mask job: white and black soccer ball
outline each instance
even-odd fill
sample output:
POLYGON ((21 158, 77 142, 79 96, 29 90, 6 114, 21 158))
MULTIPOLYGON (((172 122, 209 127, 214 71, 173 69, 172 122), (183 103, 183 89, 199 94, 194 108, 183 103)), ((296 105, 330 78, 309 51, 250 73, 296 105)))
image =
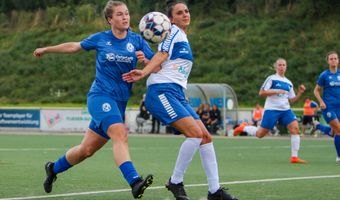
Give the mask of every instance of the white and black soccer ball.
POLYGON ((143 17, 140 21, 139 25, 139 29, 141 34, 144 39, 152 43, 159 43, 163 41, 170 33, 171 27, 171 23, 168 17, 164 14, 160 12, 154 12, 156 11, 145 14, 143 17))

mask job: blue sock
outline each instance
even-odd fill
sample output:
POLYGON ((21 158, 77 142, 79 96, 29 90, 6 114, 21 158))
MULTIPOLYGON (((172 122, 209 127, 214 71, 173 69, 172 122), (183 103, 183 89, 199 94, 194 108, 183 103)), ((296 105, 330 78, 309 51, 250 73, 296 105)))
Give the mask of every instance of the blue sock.
POLYGON ((56 174, 60 173, 72 167, 72 165, 67 161, 66 156, 67 155, 65 155, 61 157, 54 163, 53 172, 56 174))
POLYGON ((340 135, 335 135, 334 140, 335 147, 337 152, 337 156, 340 157, 340 135))
POLYGON ((323 133, 331 137, 332 137, 332 131, 331 127, 321 124, 318 124, 316 127, 316 129, 321 131, 323 133))
POLYGON ((127 161, 125 162, 119 166, 120 169, 124 177, 128 183, 130 185, 131 185, 136 181, 140 179, 140 178, 131 161, 127 161))

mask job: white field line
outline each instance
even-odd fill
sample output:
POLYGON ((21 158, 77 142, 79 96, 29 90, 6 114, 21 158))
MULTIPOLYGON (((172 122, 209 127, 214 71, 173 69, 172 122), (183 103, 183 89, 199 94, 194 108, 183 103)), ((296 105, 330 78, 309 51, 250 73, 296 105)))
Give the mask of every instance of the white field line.
MULTIPOLYGON (((64 151, 70 149, 68 148, 0 148, 0 152, 3 151, 64 151)), ((248 146, 226 147, 224 148, 231 149, 275 149, 285 149, 290 148, 290 145, 274 146, 252 146, 246 145, 248 146)), ((304 148, 328 148, 331 146, 329 145, 307 145, 309 146, 304 146, 304 148)), ((152 148, 144 147, 142 148, 130 147, 130 150, 137 150, 150 149, 152 148)), ((168 147, 156 147, 158 148, 152 147, 153 150, 158 149, 168 149, 168 147)), ((113 150, 110 148, 103 148, 100 150, 113 150)))
MULTIPOLYGON (((128 192, 132 189, 117 189, 117 190, 95 191, 86 192, 70 193, 60 194, 50 195, 32 196, 24 197, 2 198, 0 200, 18 200, 37 199, 49 198, 64 197, 76 196, 89 195, 98 194, 109 193, 128 192)), ((254 183, 272 182, 287 181, 304 180, 319 179, 340 178, 340 175, 326 175, 324 176, 314 176, 302 177, 280 178, 267 179, 253 180, 238 181, 224 182, 219 183, 222 185, 243 184, 254 183)), ((186 185, 186 187, 196 187, 207 186, 207 184, 188 184, 190 185, 186 185)), ((164 186, 156 186, 152 187, 149 187, 148 190, 163 189, 164 189, 164 186)))

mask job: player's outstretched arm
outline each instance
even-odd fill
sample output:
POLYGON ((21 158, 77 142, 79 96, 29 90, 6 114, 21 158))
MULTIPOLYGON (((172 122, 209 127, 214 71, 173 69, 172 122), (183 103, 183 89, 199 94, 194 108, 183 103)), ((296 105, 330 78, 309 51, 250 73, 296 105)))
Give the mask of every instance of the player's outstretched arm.
POLYGON ((80 43, 81 42, 66 42, 68 43, 64 43, 57 45, 53 46, 49 46, 35 49, 35 50, 33 53, 34 56, 36 57, 40 57, 47 53, 73 53, 77 52, 82 49, 80 43))

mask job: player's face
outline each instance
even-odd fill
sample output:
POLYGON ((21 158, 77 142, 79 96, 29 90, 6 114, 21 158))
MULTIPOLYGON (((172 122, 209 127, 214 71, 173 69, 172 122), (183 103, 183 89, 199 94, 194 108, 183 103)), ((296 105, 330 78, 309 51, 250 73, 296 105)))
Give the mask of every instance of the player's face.
POLYGON ((337 67, 339 63, 338 56, 337 54, 330 54, 328 57, 328 62, 329 66, 333 67, 337 67))
POLYGON ((172 13, 172 17, 171 22, 179 27, 184 30, 189 26, 190 22, 190 14, 189 10, 185 4, 179 3, 173 7, 172 13))
POLYGON ((111 18, 109 18, 109 23, 110 23, 112 28, 115 29, 123 31, 128 29, 130 25, 130 17, 128 9, 126 6, 127 5, 120 5, 113 8, 113 13, 111 18))
POLYGON ((285 74, 287 66, 286 61, 282 60, 278 60, 276 63, 276 71, 279 75, 283 76, 285 74))

